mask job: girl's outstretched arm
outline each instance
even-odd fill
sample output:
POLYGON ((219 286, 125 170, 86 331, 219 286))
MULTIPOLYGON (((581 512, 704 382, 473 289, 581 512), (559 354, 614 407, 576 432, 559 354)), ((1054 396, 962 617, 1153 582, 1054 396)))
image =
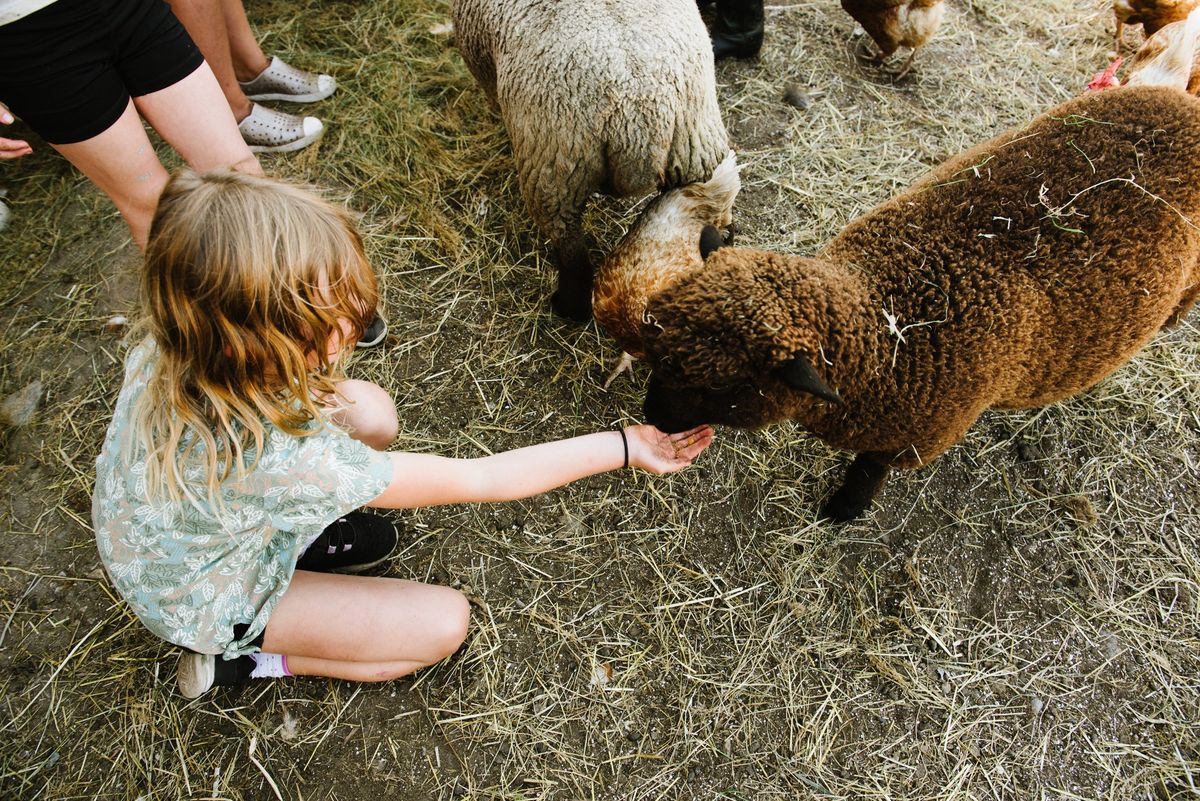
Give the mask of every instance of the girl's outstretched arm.
MULTIPOLYGON (((390 485, 369 505, 374 507, 409 508, 442 504, 507 501, 532 496, 588 476, 623 467, 625 454, 620 431, 607 431, 522 448, 475 459, 457 459, 428 454, 392 452, 393 476, 390 485)), ((713 430, 707 425, 685 432, 669 435, 649 425, 637 425, 624 429, 628 439, 629 465, 658 474, 672 473, 687 466, 713 441, 713 430)))

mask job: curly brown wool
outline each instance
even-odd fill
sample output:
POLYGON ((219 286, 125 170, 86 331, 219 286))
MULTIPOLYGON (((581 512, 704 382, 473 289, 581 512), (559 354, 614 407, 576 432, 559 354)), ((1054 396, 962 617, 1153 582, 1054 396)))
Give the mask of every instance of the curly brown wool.
POLYGON ((560 315, 583 321, 591 315, 592 267, 581 225, 585 203, 596 191, 619 196, 637 195, 707 179, 729 151, 716 94, 712 46, 694 0, 457 0, 454 4, 455 37, 464 62, 501 113, 510 138, 521 191, 532 218, 550 242, 560 282, 551 304, 560 315))
POLYGON ((1200 101, 1182 92, 1156 87, 1129 87, 1087 94, 944 163, 908 190, 852 222, 813 258, 726 247, 711 254, 702 270, 682 279, 650 300, 643 337, 653 374, 645 405, 647 420, 668 430, 681 430, 703 421, 751 428, 791 418, 831 445, 858 453, 846 482, 825 507, 826 516, 849 520, 867 507, 891 467, 913 468, 928 462, 956 443, 985 409, 1034 407, 1054 402, 1092 386, 1131 358, 1158 330, 1185 315, 1200 292, 1200 183, 1200 101), (841 403, 813 397, 823 391, 841 403))

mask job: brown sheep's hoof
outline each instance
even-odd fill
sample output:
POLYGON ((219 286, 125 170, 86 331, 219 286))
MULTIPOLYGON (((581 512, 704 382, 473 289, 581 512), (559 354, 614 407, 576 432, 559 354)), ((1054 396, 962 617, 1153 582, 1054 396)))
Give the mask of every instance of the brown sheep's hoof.
POLYGON ((860 517, 872 503, 872 498, 853 497, 856 493, 845 491, 844 486, 830 498, 822 508, 821 517, 836 523, 843 523, 852 521, 860 517))
POLYGON ((874 498, 882 487, 890 471, 890 466, 878 458, 864 454, 858 455, 848 468, 843 485, 831 496, 822 509, 822 517, 840 523, 858 519, 871 504, 874 498))
POLYGON ((592 318, 592 311, 590 293, 580 298, 557 290, 551 297, 551 307, 558 316, 575 322, 586 323, 592 318))

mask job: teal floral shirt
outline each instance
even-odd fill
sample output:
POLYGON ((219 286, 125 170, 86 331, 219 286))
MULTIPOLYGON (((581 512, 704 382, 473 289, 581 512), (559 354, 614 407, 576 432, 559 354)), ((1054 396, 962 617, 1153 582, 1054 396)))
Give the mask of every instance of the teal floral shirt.
MULTIPOLYGON (((263 630, 270 615, 290 583, 298 559, 310 542, 339 517, 379 496, 392 480, 392 460, 329 424, 307 437, 291 436, 268 425, 263 452, 254 470, 238 480, 228 479, 220 488, 224 508, 216 511, 207 504, 147 497, 144 456, 128 430, 133 407, 146 385, 157 352, 150 340, 135 347, 127 357, 124 381, 97 465, 92 518, 100 556, 116 589, 151 632, 173 643, 203 653, 222 653, 227 659, 258 650, 251 643, 263 630), (249 626, 241 638, 234 637, 233 627, 239 623, 249 626)), ((202 468, 185 469, 185 476, 202 488, 205 482, 202 468)))

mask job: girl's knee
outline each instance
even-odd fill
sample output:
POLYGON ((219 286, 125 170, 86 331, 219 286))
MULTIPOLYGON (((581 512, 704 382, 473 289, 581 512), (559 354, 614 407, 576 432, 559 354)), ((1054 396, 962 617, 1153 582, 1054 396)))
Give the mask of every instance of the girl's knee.
POLYGON ((470 604, 466 597, 459 591, 449 588, 443 588, 443 597, 438 605, 440 613, 435 627, 436 631, 433 646, 436 655, 435 662, 450 656, 460 648, 467 636, 470 614, 470 604))
POLYGON ((353 437, 378 450, 384 450, 395 440, 399 430, 397 413, 392 398, 380 387, 370 382, 350 379, 338 383, 338 393, 346 403, 332 415, 334 421, 348 429, 353 437))
POLYGON ((394 655, 381 661, 412 661, 423 667, 432 665, 454 654, 466 639, 470 615, 470 606, 466 597, 460 592, 449 587, 409 582, 397 582, 389 588, 398 593, 388 598, 380 597, 379 601, 391 621, 388 633, 380 632, 395 649, 394 655))

